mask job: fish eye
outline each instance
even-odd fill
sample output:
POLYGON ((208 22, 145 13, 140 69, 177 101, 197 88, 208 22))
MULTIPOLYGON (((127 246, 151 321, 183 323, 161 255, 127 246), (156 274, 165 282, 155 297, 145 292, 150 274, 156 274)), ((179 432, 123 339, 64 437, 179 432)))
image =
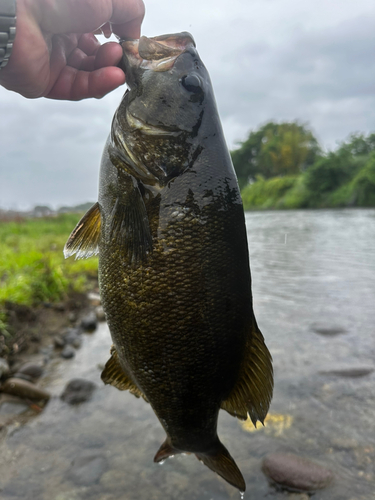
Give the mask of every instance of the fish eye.
POLYGON ((197 75, 193 75, 191 74, 185 76, 180 79, 181 83, 186 90, 193 93, 201 93, 202 91, 202 83, 200 79, 197 75))

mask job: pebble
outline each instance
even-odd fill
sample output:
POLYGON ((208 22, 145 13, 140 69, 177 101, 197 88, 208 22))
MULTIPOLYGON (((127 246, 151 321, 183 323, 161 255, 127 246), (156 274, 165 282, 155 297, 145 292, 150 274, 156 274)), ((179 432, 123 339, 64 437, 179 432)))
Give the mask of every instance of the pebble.
POLYGON ((97 306, 95 309, 95 314, 98 321, 101 322, 106 321, 106 316, 104 310, 102 306, 97 306))
POLYGON ((325 487, 333 480, 333 473, 329 470, 305 458, 293 454, 281 453, 274 453, 269 455, 263 460, 262 469, 265 475, 271 480, 287 490, 312 492, 325 487))
POLYGON ((12 376, 15 378, 16 378, 28 381, 28 382, 32 382, 35 380, 32 377, 22 373, 17 372, 12 376))
POLYGON ((55 348, 63 348, 65 345, 65 341, 60 335, 56 335, 55 337, 54 335, 53 341, 55 348))
POLYGON ((87 296, 89 301, 92 306, 97 306, 101 305, 101 299, 99 294, 93 292, 89 292, 87 296))
POLYGON ((72 358, 75 356, 75 352, 74 348, 70 345, 66 345, 62 351, 61 353, 61 357, 68 359, 72 358))
POLYGON ((74 459, 70 468, 67 473, 67 478, 77 485, 86 486, 93 484, 98 483, 102 475, 107 469, 107 461, 105 456, 93 450, 86 450, 74 459))
POLYGON ((73 312, 69 312, 68 317, 68 318, 71 323, 75 323, 73 322, 77 321, 77 315, 76 313, 72 311, 73 312))
POLYGON ((10 378, 5 381, 5 383, 1 386, 0 390, 5 393, 10 394, 29 399, 36 400, 44 400, 50 398, 50 393, 47 391, 27 381, 15 378, 10 378))
POLYGON ((95 315, 96 314, 91 313, 81 320, 81 327, 86 331, 92 332, 93 331, 97 328, 97 325, 98 321, 95 315))
POLYGON ((2 358, 0 358, 0 379, 5 376, 8 375, 9 371, 9 366, 6 360, 2 358))
POLYGON ((359 367, 357 368, 350 368, 324 371, 318 372, 321 374, 328 375, 332 375, 347 378, 358 378, 363 377, 369 375, 375 371, 375 369, 374 368, 366 367, 359 367))
POLYGON ((347 333, 347 330, 342 327, 338 325, 322 323, 314 323, 310 326, 314 332, 323 336, 331 337, 347 333))
POLYGON ((69 404, 78 404, 87 401, 91 398, 93 393, 97 386, 93 382, 83 379, 78 378, 76 379, 72 379, 66 386, 60 398, 69 404))
POLYGON ((40 378, 44 372, 44 370, 42 366, 34 363, 26 363, 19 368, 18 368, 17 372, 18 374, 22 374, 30 377, 34 379, 40 378))
POLYGON ((73 344, 78 340, 76 339, 80 340, 81 334, 81 330, 77 328, 69 328, 64 335, 63 340, 64 338, 65 344, 75 345, 73 344))
POLYGON ((78 337, 76 338, 72 341, 72 346, 77 349, 81 347, 82 343, 82 339, 78 337))

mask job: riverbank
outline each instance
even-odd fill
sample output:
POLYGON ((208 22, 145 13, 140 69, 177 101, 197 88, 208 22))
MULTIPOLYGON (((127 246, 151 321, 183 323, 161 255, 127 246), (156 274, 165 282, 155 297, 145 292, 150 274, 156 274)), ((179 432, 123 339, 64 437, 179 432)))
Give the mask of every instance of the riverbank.
POLYGON ((87 291, 97 288, 97 258, 76 261, 72 259, 65 260, 62 250, 66 241, 82 214, 61 214, 61 215, 35 219, 20 218, 0 223, 0 357, 7 357, 32 346, 33 342, 37 344, 41 337, 51 334, 69 324, 69 319, 88 305, 85 299, 87 291))
MULTIPOLYGON (((375 256, 372 249, 375 231, 375 210, 246 212, 246 223, 249 240, 255 315, 273 357, 275 376, 275 393, 265 427, 247 425, 220 411, 218 433, 243 473, 247 484, 245 499, 308 500, 309 493, 290 493, 276 488, 272 480, 279 471, 280 460, 290 468, 296 467, 296 455, 304 468, 307 459, 332 472, 333 480, 313 495, 314 500, 373 500, 375 488, 374 464, 375 458, 375 377, 373 329, 375 314, 373 299, 375 292, 375 256)), ((153 457, 166 436, 150 405, 128 393, 103 384, 99 376, 109 357, 111 339, 107 325, 102 321, 93 333, 80 333, 81 347, 75 348, 75 356, 69 359, 61 358, 62 348, 45 348, 22 362, 42 364, 45 373, 34 384, 52 395, 43 409, 29 408, 5 427, 0 435, 0 497, 5 500, 172 500, 177 498, 193 500, 239 500, 239 493, 196 460, 194 456, 176 456, 161 466, 153 463, 153 457), (90 397, 84 402, 72 404, 62 397, 71 382, 78 379, 95 385, 90 397)), ((79 327, 79 318, 70 328, 79 327)))

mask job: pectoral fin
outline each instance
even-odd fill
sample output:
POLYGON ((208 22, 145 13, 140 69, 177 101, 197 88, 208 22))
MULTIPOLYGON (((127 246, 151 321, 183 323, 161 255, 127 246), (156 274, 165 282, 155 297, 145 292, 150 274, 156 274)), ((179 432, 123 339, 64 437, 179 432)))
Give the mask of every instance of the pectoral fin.
POLYGON ((76 254, 75 259, 88 258, 98 254, 98 247, 100 236, 101 219, 98 201, 87 212, 78 223, 72 232, 64 248, 64 253, 65 259, 75 254, 76 254))
POLYGON ((232 415, 242 420, 246 420, 249 415, 255 427, 258 420, 263 424, 268 411, 272 396, 273 390, 273 377, 272 358, 264 342, 264 339, 254 319, 253 331, 247 343, 245 359, 241 368, 238 380, 235 386, 227 399, 221 403, 221 408, 225 410, 232 415))
POLYGON ((152 238, 146 208, 138 187, 130 177, 120 172, 119 171, 118 178, 120 188, 111 213, 109 221, 110 226, 109 237, 114 244, 114 248, 118 248, 123 252, 130 265, 137 265, 146 259, 148 253, 152 251, 152 238))
POLYGON ((127 390, 138 398, 142 396, 148 403, 147 399, 131 379, 128 374, 126 374, 120 363, 117 352, 113 345, 111 348, 111 357, 106 364, 101 376, 102 379, 105 384, 109 384, 113 386, 122 391, 127 390))

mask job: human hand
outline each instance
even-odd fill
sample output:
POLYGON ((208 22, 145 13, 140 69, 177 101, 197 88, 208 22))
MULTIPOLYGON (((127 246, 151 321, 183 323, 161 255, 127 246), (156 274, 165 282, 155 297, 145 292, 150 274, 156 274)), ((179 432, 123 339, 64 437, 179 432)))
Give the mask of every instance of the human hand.
POLYGON ((54 99, 79 100, 91 97, 100 98, 124 83, 125 76, 122 70, 116 67, 122 56, 122 48, 118 43, 110 42, 101 45, 93 34, 100 26, 107 37, 113 32, 119 36, 126 37, 139 38, 141 25, 144 15, 144 5, 142 0, 17 0, 17 11, 16 34, 11 55, 8 64, 0 72, 0 84, 9 90, 15 91, 28 98, 46 97, 54 99))

